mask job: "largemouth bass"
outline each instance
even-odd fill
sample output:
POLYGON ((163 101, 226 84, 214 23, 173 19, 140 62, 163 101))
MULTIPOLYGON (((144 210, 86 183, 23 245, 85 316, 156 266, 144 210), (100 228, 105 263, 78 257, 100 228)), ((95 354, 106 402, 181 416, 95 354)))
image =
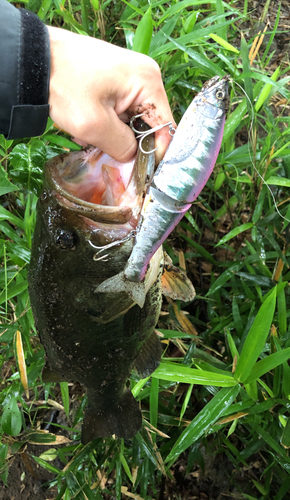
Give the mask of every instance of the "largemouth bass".
POLYGON ((219 151, 223 135, 228 99, 228 86, 229 76, 222 77, 214 77, 205 83, 202 89, 193 100, 181 120, 163 159, 159 165, 149 189, 142 214, 143 220, 139 231, 136 236, 133 250, 124 270, 118 275, 102 283, 98 288, 98 292, 108 293, 112 290, 126 291, 141 308, 144 304, 146 295, 144 278, 151 258, 184 215, 203 188, 213 170, 219 151))
MULTIPOLYGON (((46 164, 44 187, 38 202, 36 223, 29 275, 29 288, 32 308, 37 330, 46 353, 47 362, 43 370, 43 381, 78 381, 85 386, 88 396, 88 406, 85 413, 82 431, 82 440, 84 444, 97 437, 106 437, 114 434, 119 437, 132 438, 141 427, 141 411, 131 392, 125 385, 133 367, 141 377, 149 376, 159 364, 161 353, 161 345, 154 331, 161 307, 161 277, 163 270, 163 253, 161 249, 155 253, 144 279, 145 299, 141 309, 126 292, 97 293, 96 289, 102 282, 123 271, 131 253, 146 192, 154 173, 154 153, 146 155, 139 151, 136 159, 126 164, 120 164, 97 149, 90 148, 85 151, 57 156, 46 164)), ((166 281, 167 293, 190 301, 194 296, 194 289, 186 276, 166 262, 166 281), (168 284, 168 273, 174 272, 173 291, 168 284)), ((149 136, 143 142, 143 148, 150 152, 154 147, 154 136, 149 136)))

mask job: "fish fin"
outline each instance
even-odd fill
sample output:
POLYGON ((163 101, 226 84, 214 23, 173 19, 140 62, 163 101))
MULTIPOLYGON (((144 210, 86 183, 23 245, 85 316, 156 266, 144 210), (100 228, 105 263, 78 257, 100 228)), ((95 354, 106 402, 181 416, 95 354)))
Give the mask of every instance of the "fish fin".
POLYGON ((174 300, 178 300, 189 301, 193 300, 196 294, 193 286, 191 282, 184 272, 180 269, 174 266, 169 256, 164 251, 164 269, 163 274, 161 278, 161 283, 162 291, 163 295, 170 297, 174 300))
POLYGON ((108 410, 99 410, 90 405, 90 392, 88 392, 89 405, 85 413, 82 429, 81 440, 84 445, 96 438, 103 438, 115 435, 120 438, 130 439, 134 437, 137 432, 141 429, 142 423, 142 416, 137 402, 133 396, 130 390, 126 390, 120 401, 108 410))
POLYGON ((150 376, 155 370, 159 365, 162 352, 161 344, 159 339, 154 331, 153 332, 147 341, 143 345, 139 354, 135 361, 135 367, 140 377, 144 378, 150 376))
POLYGON ((129 297, 142 308, 144 305, 147 291, 144 282, 140 282, 138 283, 127 280, 124 275, 124 271, 108 279, 103 282, 95 289, 95 293, 113 293, 126 292, 129 297))
POLYGON ((63 377, 58 373, 52 370, 51 369, 47 361, 46 360, 42 373, 42 379, 44 383, 51 383, 49 382, 56 383, 65 381, 69 381, 67 379, 63 377))

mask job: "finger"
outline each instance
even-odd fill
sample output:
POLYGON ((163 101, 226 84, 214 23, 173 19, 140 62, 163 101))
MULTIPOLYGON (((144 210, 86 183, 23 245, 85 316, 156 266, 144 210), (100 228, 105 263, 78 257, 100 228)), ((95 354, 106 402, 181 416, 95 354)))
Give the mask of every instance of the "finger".
POLYGON ((100 149, 116 160, 122 162, 127 162, 133 157, 137 149, 137 142, 134 134, 130 127, 121 121, 118 117, 113 108, 106 108, 98 111, 98 120, 96 126, 90 130, 86 130, 83 134, 86 139, 86 141, 100 149))

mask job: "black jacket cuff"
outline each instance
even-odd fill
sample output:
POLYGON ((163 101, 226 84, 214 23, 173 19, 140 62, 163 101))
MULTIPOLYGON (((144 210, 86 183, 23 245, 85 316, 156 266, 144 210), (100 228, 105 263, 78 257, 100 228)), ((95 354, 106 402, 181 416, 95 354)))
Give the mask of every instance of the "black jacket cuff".
POLYGON ((49 92, 50 62, 50 46, 48 30, 35 14, 29 11, 20 9, 20 43, 18 65, 18 74, 17 97, 16 101, 11 110, 9 132, 8 130, 7 139, 14 139, 41 135, 45 129, 49 112, 48 98, 49 92))

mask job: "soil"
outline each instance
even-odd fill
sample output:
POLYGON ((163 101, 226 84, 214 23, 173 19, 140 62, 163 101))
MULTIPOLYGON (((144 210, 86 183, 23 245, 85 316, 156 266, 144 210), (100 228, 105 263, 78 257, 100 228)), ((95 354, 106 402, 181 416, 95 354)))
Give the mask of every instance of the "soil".
POLYGON ((53 478, 53 474, 38 465, 32 457, 31 455, 38 456, 48 450, 48 446, 42 446, 28 445, 25 450, 16 455, 9 469, 8 478, 8 486, 7 488, 0 479, 1 490, 0 491, 0 500, 53 500, 57 494, 57 490, 49 489, 48 488, 47 482, 53 478))

